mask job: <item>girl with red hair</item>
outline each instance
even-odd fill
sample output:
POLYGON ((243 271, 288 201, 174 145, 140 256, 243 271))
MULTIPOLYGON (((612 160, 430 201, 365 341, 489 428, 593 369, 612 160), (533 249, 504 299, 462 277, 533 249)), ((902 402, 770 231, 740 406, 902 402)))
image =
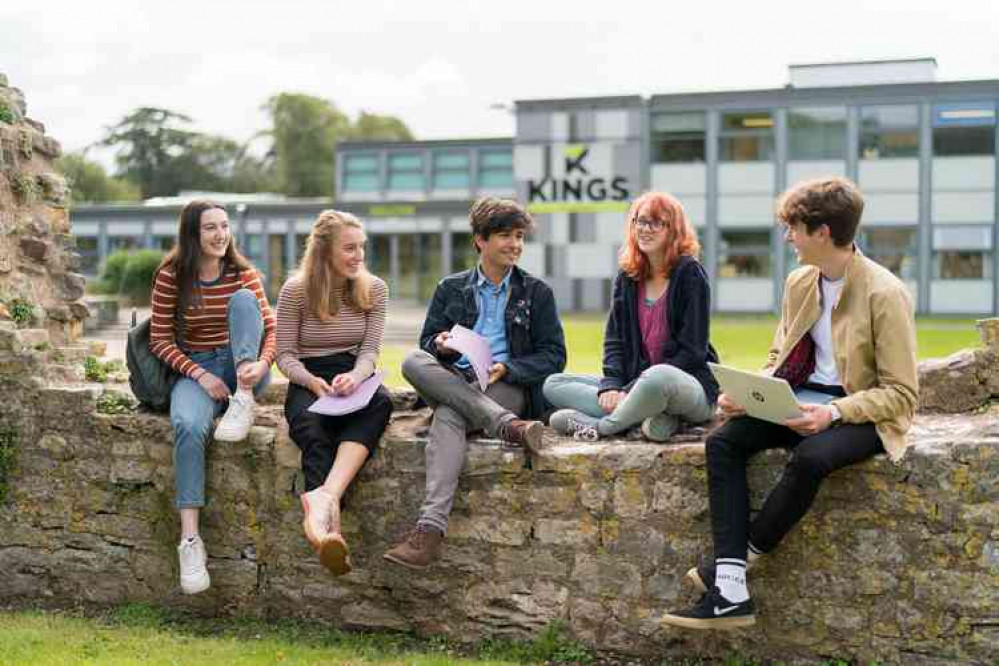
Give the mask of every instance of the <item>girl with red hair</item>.
POLYGON ((701 246, 679 200, 667 193, 649 192, 634 201, 627 215, 625 233, 604 340, 603 377, 562 373, 549 376, 544 385, 544 397, 560 410, 551 415, 549 424, 559 433, 586 441, 621 433, 638 424, 645 438, 655 441, 667 441, 678 429, 681 422, 699 423, 711 419, 719 389, 706 363, 719 360, 709 340, 710 289, 706 274, 697 257, 701 246))

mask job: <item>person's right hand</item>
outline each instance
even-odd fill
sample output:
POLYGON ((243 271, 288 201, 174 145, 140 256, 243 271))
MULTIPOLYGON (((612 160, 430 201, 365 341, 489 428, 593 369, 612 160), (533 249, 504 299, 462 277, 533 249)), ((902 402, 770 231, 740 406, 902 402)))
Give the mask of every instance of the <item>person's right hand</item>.
POLYGON ((319 398, 330 395, 333 395, 333 391, 329 384, 326 381, 319 377, 313 377, 310 381, 307 387, 309 390, 319 398))
POLYGON ((443 331, 437 335, 434 341, 438 352, 454 352, 449 348, 444 346, 445 341, 451 336, 450 331, 443 331))
POLYGON ((213 399, 219 401, 227 399, 230 395, 230 390, 223 380, 211 373, 206 371, 196 380, 199 384, 209 395, 213 399))
POLYGON ((626 391, 612 390, 599 393, 598 400, 599 406, 608 414, 612 413, 616 408, 620 402, 626 395, 626 391))
POLYGON ((722 416, 727 419, 745 414, 745 409, 730 398, 725 393, 720 393, 717 402, 718 408, 722 416))

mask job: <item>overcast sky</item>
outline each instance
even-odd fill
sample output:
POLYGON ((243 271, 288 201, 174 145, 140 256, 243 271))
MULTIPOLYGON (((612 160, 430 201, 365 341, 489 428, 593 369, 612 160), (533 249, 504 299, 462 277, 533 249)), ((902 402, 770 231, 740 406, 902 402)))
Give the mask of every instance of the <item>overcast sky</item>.
POLYGON ((756 2, 613 0, 607 2, 524 0, 407 1, 365 0, 358 2, 173 0, 169 2, 57 0, 35 3, 0 0, 0 71, 27 95, 30 116, 43 122, 68 151, 81 148, 101 137, 103 129, 140 104, 161 106, 193 116, 196 129, 245 140, 267 124, 259 108, 269 95, 285 90, 327 97, 352 116, 362 109, 401 116, 419 138, 503 136, 513 133, 512 116, 489 106, 522 99, 784 86, 789 63, 798 63, 933 56, 937 58, 939 80, 999 78, 999 0, 965 0, 955 3, 906 0, 760 1, 756 2))

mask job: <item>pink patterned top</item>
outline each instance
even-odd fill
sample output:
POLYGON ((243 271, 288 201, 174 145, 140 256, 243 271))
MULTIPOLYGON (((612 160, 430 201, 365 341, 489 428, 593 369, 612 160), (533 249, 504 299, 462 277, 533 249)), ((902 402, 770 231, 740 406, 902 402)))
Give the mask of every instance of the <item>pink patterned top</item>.
POLYGON ((651 365, 660 364, 662 360, 664 345, 670 336, 670 332, 667 318, 668 311, 667 300, 668 289, 665 289, 658 299, 650 304, 646 299, 645 281, 639 281, 638 290, 639 307, 638 311, 639 325, 642 341, 642 348, 651 365))

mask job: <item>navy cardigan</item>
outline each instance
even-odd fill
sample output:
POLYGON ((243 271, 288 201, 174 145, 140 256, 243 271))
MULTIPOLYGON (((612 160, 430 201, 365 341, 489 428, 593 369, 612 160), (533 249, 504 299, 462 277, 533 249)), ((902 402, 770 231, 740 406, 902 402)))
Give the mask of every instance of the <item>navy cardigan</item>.
MULTIPOLYGON (((700 262, 689 256, 682 256, 672 271, 666 296, 669 335, 663 349, 662 362, 678 368, 691 375, 700 382, 710 403, 715 403, 719 391, 718 385, 706 362, 718 362, 718 356, 709 340, 710 288, 706 274, 700 262)), ((598 391, 629 390, 639 375, 651 365, 642 348, 638 314, 638 282, 620 271, 614 282, 612 303, 605 330, 603 366, 603 375, 598 391)))

